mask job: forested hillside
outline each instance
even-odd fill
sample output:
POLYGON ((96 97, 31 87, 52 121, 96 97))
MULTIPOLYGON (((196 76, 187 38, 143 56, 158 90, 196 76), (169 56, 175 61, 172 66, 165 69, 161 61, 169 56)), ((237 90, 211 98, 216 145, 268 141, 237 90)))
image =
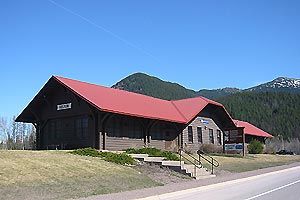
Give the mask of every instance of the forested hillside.
POLYGON ((235 88, 228 88, 209 90, 204 89, 197 91, 188 89, 176 83, 164 81, 158 78, 141 73, 136 73, 124 78, 112 87, 116 88, 147 95, 154 97, 169 100, 174 99, 180 99, 198 96, 203 96, 223 103, 227 109, 234 118, 247 121, 269 132, 274 135, 281 135, 287 138, 300 138, 300 80, 298 79, 282 77, 277 78, 272 81, 248 89, 242 90, 235 88))
POLYGON ((111 87, 142 94, 162 99, 170 100, 173 99, 181 99, 185 98, 194 97, 196 96, 196 92, 192 90, 190 90, 176 83, 167 82, 152 76, 142 73, 135 73, 125 78, 111 87))
POLYGON ((207 90, 209 89, 204 89, 197 91, 192 90, 184 87, 179 84, 161 80, 159 78, 142 73, 135 73, 123 79, 111 87, 115 88, 125 90, 132 92, 143 94, 154 97, 167 100, 175 100, 193 97, 198 96, 203 96, 212 99, 217 99, 217 98, 237 93, 241 91, 240 89, 236 88, 226 88, 207 90))
POLYGON ((300 138, 300 94, 278 93, 272 93, 268 92, 264 93, 252 92, 244 92, 242 93, 236 94, 218 99, 219 102, 222 103, 234 118, 243 120, 248 121, 261 128, 275 135, 282 135, 285 139, 290 138, 300 138))

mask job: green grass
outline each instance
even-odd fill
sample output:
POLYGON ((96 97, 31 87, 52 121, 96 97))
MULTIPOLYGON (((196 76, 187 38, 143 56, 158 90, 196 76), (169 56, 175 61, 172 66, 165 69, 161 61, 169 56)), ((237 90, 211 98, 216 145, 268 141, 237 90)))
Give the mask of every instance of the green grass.
POLYGON ((100 158, 96 157, 73 155, 65 151, 0 151, 0 199, 62 199, 84 197, 92 195, 110 193, 156 186, 160 184, 153 181, 145 175, 141 174, 133 168, 104 161, 100 158))

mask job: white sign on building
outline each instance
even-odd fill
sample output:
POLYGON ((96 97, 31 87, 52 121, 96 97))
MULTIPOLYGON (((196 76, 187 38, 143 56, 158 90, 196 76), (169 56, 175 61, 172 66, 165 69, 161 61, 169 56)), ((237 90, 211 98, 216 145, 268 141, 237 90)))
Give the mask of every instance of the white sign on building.
POLYGON ((57 109, 58 111, 61 110, 71 109, 71 103, 64 103, 66 104, 61 104, 57 105, 57 109))

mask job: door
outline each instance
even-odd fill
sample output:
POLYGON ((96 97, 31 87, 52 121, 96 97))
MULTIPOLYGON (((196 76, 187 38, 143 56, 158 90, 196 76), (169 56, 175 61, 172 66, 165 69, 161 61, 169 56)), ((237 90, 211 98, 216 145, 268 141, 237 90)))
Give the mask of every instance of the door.
POLYGON ((178 138, 179 138, 175 131, 173 130, 166 130, 165 133, 165 149, 169 151, 177 152, 179 147, 178 145, 179 141, 178 138))

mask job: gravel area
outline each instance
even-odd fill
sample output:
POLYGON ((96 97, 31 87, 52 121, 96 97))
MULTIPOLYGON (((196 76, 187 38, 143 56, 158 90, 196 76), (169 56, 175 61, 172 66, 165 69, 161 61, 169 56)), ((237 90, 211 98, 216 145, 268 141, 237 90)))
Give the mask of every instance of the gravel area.
POLYGON ((173 171, 168 168, 156 165, 153 165, 144 163, 133 167, 141 173, 146 175, 153 180, 164 185, 170 184, 173 183, 179 183, 194 180, 190 177, 185 175, 178 172, 173 171))
MULTIPOLYGON (((194 179, 187 181, 174 182, 170 181, 165 185, 151 188, 147 188, 139 190, 128 191, 119 193, 109 194, 105 195, 93 196, 87 198, 83 198, 80 200, 113 200, 118 199, 127 200, 146 197, 156 195, 192 188, 213 184, 233 180, 253 176, 270 172, 276 171, 293 167, 300 166, 300 162, 291 164, 261 169, 258 170, 239 173, 232 173, 224 171, 218 171, 217 178, 213 178, 198 180, 194 180, 194 179)), ((149 170, 153 170, 151 166, 145 171, 149 170)), ((162 173, 166 175, 165 172, 162 173)), ((145 172, 140 172, 143 173, 145 172)), ((157 174, 156 176, 160 173, 157 174)))

